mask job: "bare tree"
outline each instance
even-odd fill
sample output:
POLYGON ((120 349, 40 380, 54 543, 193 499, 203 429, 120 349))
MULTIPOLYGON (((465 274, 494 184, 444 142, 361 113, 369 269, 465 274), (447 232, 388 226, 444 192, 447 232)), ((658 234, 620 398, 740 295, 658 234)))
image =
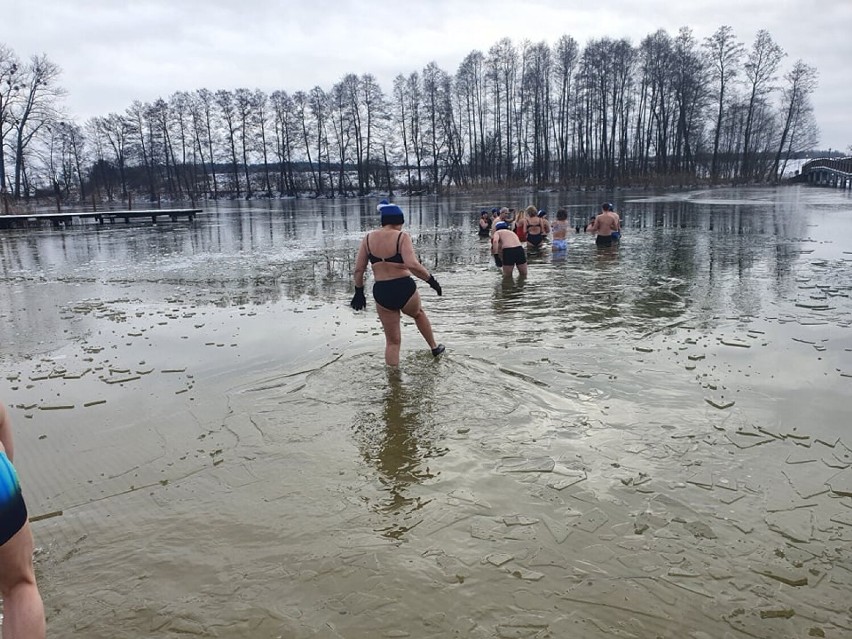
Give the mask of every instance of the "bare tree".
POLYGON ((710 37, 705 39, 704 46, 711 64, 711 76, 715 83, 716 111, 712 157, 710 171, 711 182, 715 183, 718 179, 718 160, 725 108, 730 83, 735 80, 740 69, 741 61, 744 51, 744 45, 736 40, 731 26, 723 25, 710 37))
POLYGON ((682 174, 695 172, 695 160, 694 151, 701 138, 703 127, 702 115, 706 105, 708 93, 706 89, 707 79, 707 68, 704 57, 689 27, 681 27, 674 44, 674 93, 677 112, 677 121, 675 131, 674 156, 674 169, 682 174))
POLYGON ((294 109, 295 115, 301 135, 301 140, 307 161, 314 190, 317 195, 320 193, 321 179, 314 167, 311 152, 311 141, 313 124, 311 120, 309 105, 309 95, 302 91, 298 91, 293 95, 294 109))
POLYGON ((196 132, 197 144, 203 158, 203 148, 206 142, 212 182, 212 195, 214 199, 218 198, 218 183, 216 169, 216 156, 214 150, 216 125, 216 96, 207 89, 201 89, 196 92, 193 104, 193 121, 196 132))
POLYGON ((237 198, 241 197, 241 189, 239 171, 239 162, 237 154, 237 138, 239 131, 240 114, 239 114, 234 94, 226 90, 218 90, 215 95, 216 103, 219 109, 219 114, 226 126, 226 141, 230 153, 232 174, 234 183, 233 186, 237 198))
POLYGON ((486 133, 487 121, 487 77, 485 71, 485 58, 481 51, 475 50, 466 56, 460 65, 455 77, 455 89, 459 102, 459 119, 464 137, 470 150, 469 170, 474 179, 481 179, 490 172, 488 153, 488 140, 490 136, 486 133))
POLYGON ((58 85, 60 70, 58 66, 48 59, 46 55, 32 56, 21 72, 19 99, 12 102, 12 113, 14 129, 15 160, 14 193, 16 198, 20 197, 26 150, 41 129, 57 121, 60 116, 58 109, 58 99, 65 95, 65 91, 58 85))
POLYGON ((251 165, 249 156, 252 134, 251 128, 252 122, 252 117, 255 106, 252 92, 244 88, 238 88, 234 93, 234 100, 237 122, 236 130, 239 140, 243 170, 246 183, 246 199, 250 199, 253 193, 251 184, 250 167, 251 165))
POLYGON ((517 76, 519 62, 518 51, 509 38, 503 38, 490 48, 487 60, 488 67, 494 78, 494 98, 496 151, 498 167, 495 174, 497 180, 513 180, 515 154, 513 142, 513 123, 515 110, 517 76))
POLYGON ((370 190, 369 176, 374 175, 373 183, 378 185, 377 169, 378 163, 374 166, 373 160, 375 156, 373 152, 376 145, 376 132, 379 127, 379 122, 386 119, 388 110, 387 101, 380 86, 372 74, 363 74, 360 79, 361 102, 364 109, 364 139, 363 146, 365 154, 364 163, 367 168, 368 176, 365 189, 370 190))
POLYGON ((783 90, 782 119, 782 127, 777 150, 771 172, 771 178, 777 181, 781 176, 783 172, 779 173, 782 154, 786 153, 784 160, 785 166, 792 149, 792 142, 807 123, 808 116, 812 111, 809 97, 815 90, 818 84, 818 74, 816 68, 808 65, 799 59, 785 76, 786 84, 783 90))
POLYGON ((294 101, 286 91, 274 91, 270 97, 273 111, 274 127, 276 140, 275 149, 279 169, 278 178, 278 191, 292 196, 296 194, 296 187, 293 166, 293 154, 297 136, 297 126, 294 101))
POLYGON ((66 193, 70 192, 72 180, 76 182, 76 186, 79 190, 79 200, 85 200, 86 196, 84 179, 83 164, 86 160, 85 153, 85 140, 82 129, 79 125, 73 122, 59 122, 56 127, 61 146, 63 173, 63 180, 66 185, 66 193))
POLYGON ((760 30, 757 34, 745 64, 745 72, 748 82, 748 90, 749 94, 745 126, 743 136, 743 146, 740 167, 740 179, 749 180, 754 177, 753 165, 756 159, 752 156, 755 147, 753 138, 758 127, 757 119, 759 115, 767 112, 764 108, 766 98, 775 88, 776 74, 782 58, 786 55, 783 51, 773 40, 768 31, 760 30))
MULTIPOLYGON (((419 73, 415 72, 408 76, 406 83, 406 99, 408 106, 407 112, 409 125, 409 138, 411 142, 411 148, 414 152, 417 177, 417 192, 423 191, 423 172, 425 156, 425 138, 423 118, 423 86, 419 73)), ((411 192, 411 185, 409 179, 409 191, 411 192)))
POLYGON ((127 120, 132 143, 131 148, 139 155, 146 174, 149 197, 150 201, 156 201, 157 193, 154 166, 154 155, 151 143, 151 137, 149 133, 151 129, 148 116, 150 105, 144 104, 137 100, 127 109, 127 120))
POLYGON ((114 164, 118 171, 121 184, 122 198, 128 198, 128 183, 126 170, 128 149, 131 142, 131 125, 127 118, 118 114, 112 113, 104 117, 93 118, 92 125, 96 134, 104 139, 112 151, 114 164))
POLYGON ((7 188, 6 151, 6 136, 14 130, 13 101, 17 99, 20 94, 22 78, 22 71, 19 60, 14 52, 4 44, 0 43, 0 193, 5 193, 7 188))
POLYGON ((564 184, 568 181, 570 173, 569 167, 571 134, 571 125, 570 110, 574 97, 572 92, 579 55, 579 48, 577 42, 569 36, 562 36, 556 43, 554 51, 554 94, 555 98, 554 113, 554 131, 559 181, 564 184))
MULTIPOLYGON (((331 163, 328 161, 329 147, 327 131, 328 97, 324 90, 316 85, 311 91, 308 98, 308 102, 311 114, 315 123, 317 158, 317 196, 325 195, 325 182, 323 178, 323 154, 325 154, 329 168, 331 163)), ((333 197, 333 182, 330 189, 333 197)), ((330 182, 334 179, 329 175, 330 182)))
POLYGON ((172 147, 174 164, 178 182, 193 201, 195 200, 198 182, 197 171, 199 164, 203 164, 202 160, 197 153, 197 147, 192 140, 194 129, 192 125, 192 97, 188 92, 180 91, 172 95, 169 101, 169 109, 172 116, 171 125, 176 128, 175 134, 176 142, 172 147), (179 151, 179 160, 175 156, 179 151))

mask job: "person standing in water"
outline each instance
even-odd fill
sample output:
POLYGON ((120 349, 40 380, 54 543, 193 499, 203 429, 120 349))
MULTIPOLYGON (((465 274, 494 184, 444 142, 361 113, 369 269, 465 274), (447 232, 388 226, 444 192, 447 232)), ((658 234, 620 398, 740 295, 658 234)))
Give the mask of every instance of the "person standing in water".
POLYGON ((601 206, 601 211, 591 222, 588 227, 588 231, 596 233, 596 245, 599 247, 607 247, 613 245, 615 238, 613 238, 613 233, 620 233, 620 221, 618 216, 613 211, 613 205, 608 202, 604 202, 601 206))
POLYGON ((492 237, 492 252, 496 266, 502 267, 503 275, 507 277, 511 276, 516 265, 520 275, 525 278, 528 271, 526 254, 522 245, 515 232, 510 230, 508 222, 498 222, 494 227, 494 233, 492 237))
POLYGON ((479 237, 489 237, 492 225, 492 220, 487 210, 483 210, 480 217, 479 221, 479 225, 478 232, 479 237))
POLYGON ((385 361, 388 366, 395 367, 399 365, 401 341, 401 312, 412 317, 419 331, 429 346, 433 356, 437 357, 446 350, 443 345, 436 342, 429 319, 422 307, 421 300, 412 274, 423 280, 441 296, 442 289, 439 283, 417 259, 410 235, 402 231, 405 215, 400 207, 384 200, 377 206, 381 219, 381 229, 371 231, 363 238, 355 261, 354 282, 356 291, 351 302, 352 309, 361 310, 367 306, 364 291, 364 277, 368 263, 371 265, 375 281, 373 289, 373 295, 386 340, 385 361))
POLYGON ((6 407, 0 402, 0 594, 3 600, 4 615, 2 625, 2 636, 7 639, 43 639, 46 634, 46 624, 43 603, 36 582, 33 561, 34 542, 27 511, 16 471, 12 463, 14 451, 10 419, 6 407))
POLYGON ((614 205, 610 202, 607 203, 610 213, 614 216, 616 223, 616 230, 612 234, 613 241, 618 242, 621 237, 621 220, 619 215, 614 209, 614 205))
POLYGON ((527 240, 526 223, 527 222, 524 209, 521 209, 513 218, 512 230, 514 231, 522 243, 527 240))
POLYGON ((574 229, 568 222, 568 214, 566 209, 562 208, 557 210, 556 220, 552 225, 552 249, 554 252, 567 251, 568 247, 568 237, 574 229))
POLYGON ((537 249, 540 247, 545 237, 550 230, 547 221, 541 217, 538 210, 533 206, 529 206, 526 211, 526 240, 529 247, 537 249))

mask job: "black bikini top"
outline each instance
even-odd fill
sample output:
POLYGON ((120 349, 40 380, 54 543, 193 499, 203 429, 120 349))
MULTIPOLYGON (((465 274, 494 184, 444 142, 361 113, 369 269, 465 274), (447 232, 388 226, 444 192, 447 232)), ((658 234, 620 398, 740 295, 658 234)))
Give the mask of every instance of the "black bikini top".
POLYGON ((380 262, 396 263, 403 264, 404 260, 400 252, 400 243, 402 235, 402 231, 398 233, 396 252, 393 256, 386 258, 381 258, 374 255, 370 252, 369 243, 369 233, 366 237, 367 256, 370 263, 373 264, 380 262))

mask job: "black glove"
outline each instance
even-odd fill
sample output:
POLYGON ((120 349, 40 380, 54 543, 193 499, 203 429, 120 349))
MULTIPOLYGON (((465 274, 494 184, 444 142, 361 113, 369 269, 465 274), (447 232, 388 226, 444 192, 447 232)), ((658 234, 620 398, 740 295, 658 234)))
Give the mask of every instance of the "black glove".
POLYGON ((499 254, 495 253, 493 256, 495 264, 498 268, 503 266, 503 262, 499 254))
POLYGON ((435 276, 431 275, 428 281, 427 279, 427 284, 437 292, 438 296, 442 296, 442 289, 440 285, 434 277, 435 276))
POLYGON ((359 287, 355 286, 355 293, 352 299, 350 304, 353 309, 357 311, 362 310, 366 307, 366 299, 364 293, 364 287, 359 287))

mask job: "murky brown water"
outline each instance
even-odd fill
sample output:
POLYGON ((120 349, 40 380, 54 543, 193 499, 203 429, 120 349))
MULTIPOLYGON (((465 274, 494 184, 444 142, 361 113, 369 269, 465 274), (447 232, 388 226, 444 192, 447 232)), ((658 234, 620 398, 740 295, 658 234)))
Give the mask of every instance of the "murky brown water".
MULTIPOLYGON (((442 299, 421 286, 428 314, 448 353, 434 362, 411 322, 404 324, 402 373, 389 376, 383 368, 381 331, 372 303, 358 315, 348 308, 352 257, 362 233, 374 223, 374 202, 287 202, 222 205, 189 223, 8 231, 0 234, 2 396, 17 426, 17 464, 35 522, 37 565, 52 637, 641 637, 842 637, 852 633, 852 473, 849 397, 852 383, 852 199, 840 191, 789 188, 617 195, 626 228, 620 248, 600 253, 589 236, 576 236, 566 256, 533 255, 527 281, 502 280, 473 228, 479 208, 504 201, 462 198, 405 202, 417 251, 445 288, 442 299)), ((599 196, 547 193, 536 202, 552 210, 566 201, 577 224, 595 210, 599 196)))

